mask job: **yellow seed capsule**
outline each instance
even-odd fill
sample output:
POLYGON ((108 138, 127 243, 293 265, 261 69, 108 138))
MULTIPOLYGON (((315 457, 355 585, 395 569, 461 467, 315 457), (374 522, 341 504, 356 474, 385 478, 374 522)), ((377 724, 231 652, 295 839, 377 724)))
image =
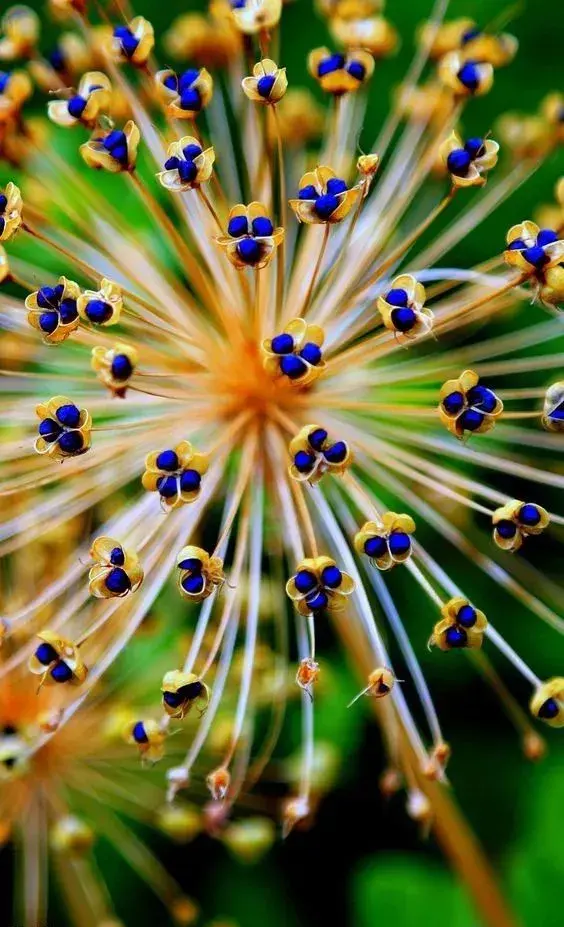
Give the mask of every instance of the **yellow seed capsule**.
POLYGON ((68 815, 56 821, 52 828, 50 836, 50 843, 53 850, 59 853, 79 856, 87 852, 94 842, 94 832, 84 821, 72 815, 68 815))
POLYGON ((27 763, 25 757, 27 746, 25 739, 15 725, 4 724, 3 730, 0 734, 0 781, 11 779, 24 773, 27 768, 27 763))
POLYGON ((441 609, 442 618, 435 626, 429 642, 429 646, 436 646, 445 651, 468 648, 476 649, 481 647, 488 622, 484 613, 476 608, 465 598, 458 596, 449 600, 441 609))
POLYGON ((202 830, 202 817, 200 811, 195 805, 186 802, 167 804, 158 811, 156 821, 158 828, 176 842, 181 844, 191 842, 202 830))
POLYGON ((142 759, 154 764, 164 756, 164 744, 166 735, 157 722, 149 719, 136 721, 134 724, 128 724, 124 732, 124 736, 127 742, 138 746, 142 759))
POLYGON ((23 203, 20 190, 11 180, 2 191, 2 195, 5 201, 0 218, 0 241, 6 241, 10 239, 22 224, 22 215, 23 203))
POLYGON ((548 526, 550 519, 548 512, 541 506, 534 503, 525 503, 518 500, 512 500, 498 509, 492 514, 493 532, 493 538, 497 546, 504 550, 515 552, 521 547, 524 539, 530 535, 538 535, 548 526))
POLYGON ((545 396, 542 418, 541 419, 543 427, 547 430, 555 432, 560 432, 564 431, 564 381, 560 381, 551 385, 547 390, 545 396))
POLYGON ((279 68, 272 59, 265 58, 253 66, 253 75, 243 78, 242 87, 245 94, 251 101, 260 103, 273 105, 279 102, 286 92, 288 84, 285 68, 279 68))
POLYGON ((118 284, 104 278, 101 282, 99 290, 86 290, 77 298, 77 309, 80 316, 83 320, 102 327, 118 324, 123 307, 122 291, 118 284))
POLYGON ((349 708, 363 696, 368 696, 376 698, 382 698, 389 694, 395 683, 395 677, 392 671, 384 667, 378 667, 371 672, 368 677, 368 685, 352 699, 348 706, 349 708))
POLYGON ((144 574, 137 555, 135 551, 124 548, 118 540, 106 536, 97 538, 93 543, 90 552, 90 556, 95 562, 89 572, 89 592, 97 598, 123 597, 137 590, 143 580, 144 574))
POLYGON ((96 346, 92 349, 91 367, 97 374, 100 381, 111 390, 114 396, 125 398, 130 381, 134 374, 138 363, 138 352, 132 347, 122 343, 117 343, 110 349, 100 345, 96 346))
POLYGON ((253 864, 259 861, 270 849, 274 842, 276 835, 274 823, 270 819, 263 817, 252 817, 228 824, 220 838, 230 851, 239 861, 249 864, 253 864))
POLYGON ((553 677, 540 685, 533 695, 530 702, 530 711, 536 717, 542 720, 549 725, 557 728, 564 727, 564 677, 553 677))
POLYGON ((163 706, 168 715, 177 719, 183 719, 195 704, 199 706, 200 715, 206 711, 210 695, 208 686, 204 683, 193 673, 188 673, 178 670, 174 670, 166 673, 163 678, 161 690, 163 694, 163 706))
POLYGON ((45 630, 37 634, 40 642, 28 662, 29 670, 35 675, 41 676, 40 687, 44 684, 63 684, 80 685, 86 680, 88 670, 82 660, 77 646, 72 641, 62 637, 55 631, 45 630))

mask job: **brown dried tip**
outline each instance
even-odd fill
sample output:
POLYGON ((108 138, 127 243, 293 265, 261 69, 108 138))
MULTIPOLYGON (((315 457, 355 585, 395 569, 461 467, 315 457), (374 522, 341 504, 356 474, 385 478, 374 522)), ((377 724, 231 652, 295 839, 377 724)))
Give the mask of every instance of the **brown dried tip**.
POLYGON ((50 710, 52 711, 47 711, 41 714, 38 720, 39 726, 42 731, 46 733, 53 733, 58 729, 62 716, 62 710, 50 710))
POLYGON ((524 735, 522 744, 523 752, 526 758, 534 762, 540 761, 545 757, 547 750, 547 746, 545 740, 533 730, 524 735))
POLYGON ((226 796, 231 782, 231 777, 229 771, 223 767, 219 767, 213 771, 207 776, 206 783, 212 795, 213 799, 222 801, 226 796))
POLYGON ((300 822, 305 820, 310 814, 311 810, 308 799, 304 797, 297 796, 287 800, 284 805, 282 821, 282 834, 285 839, 295 826, 300 822))
POLYGON ((400 772, 394 768, 389 768, 382 773, 379 780, 379 786, 381 794, 386 798, 391 798, 398 792, 399 792, 403 785, 403 778, 400 772))

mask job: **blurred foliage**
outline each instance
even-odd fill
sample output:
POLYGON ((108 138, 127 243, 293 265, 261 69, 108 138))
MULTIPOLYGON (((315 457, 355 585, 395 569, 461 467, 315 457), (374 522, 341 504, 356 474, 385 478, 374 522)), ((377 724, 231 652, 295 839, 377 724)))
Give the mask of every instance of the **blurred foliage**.
MULTIPOLYGON (((372 927, 377 923, 408 927, 480 927, 480 921, 431 838, 422 842, 415 824, 406 817, 401 796, 383 803, 376 784, 382 768, 381 744, 365 703, 343 708, 358 687, 339 654, 332 652, 330 668, 325 665, 332 640, 321 633, 326 688, 316 710, 317 737, 335 748, 339 761, 336 787, 320 805, 316 827, 277 844, 265 860, 250 869, 232 859, 224 847, 201 836, 188 846, 173 848, 163 840, 147 835, 175 877, 202 908, 202 925, 214 918, 230 918, 240 927, 372 927)), ((495 700, 461 654, 453 653, 448 660, 427 652, 425 644, 434 617, 427 602, 413 599, 413 588, 392 574, 389 585, 413 639, 454 751, 449 773, 458 800, 498 870, 523 927, 563 927, 562 904, 558 889, 564 882, 564 858, 560 809, 564 800, 563 751, 556 732, 547 731, 551 754, 536 767, 524 760, 518 741, 495 700)), ((452 0, 448 16, 471 15, 482 25, 498 22, 518 37, 521 49, 513 65, 497 73, 493 93, 474 102, 463 119, 469 134, 485 134, 504 109, 534 110, 544 95, 561 84, 564 21, 557 5, 544 1, 502 5, 486 0, 452 0)), ((562 168, 562 154, 552 158, 453 254, 466 267, 501 249, 506 229, 552 198, 552 187, 562 168)), ((518 606, 488 580, 474 571, 473 595, 488 603, 487 610, 541 676, 560 670, 554 663, 554 632, 518 606)), ((429 13, 431 0, 388 0, 386 12, 404 39, 397 57, 379 64, 370 88, 370 100, 361 143, 368 151, 388 109, 391 90, 400 82, 412 56, 414 27, 429 13)), ((110 847, 102 844, 95 850, 116 902, 117 912, 128 927, 162 924, 162 909, 110 847)), ((283 61, 291 83, 308 83, 305 61, 309 49, 328 40, 310 0, 298 0, 287 7, 283 20, 283 61)), ((154 0, 135 0, 135 10, 151 19, 159 37, 177 13, 203 5, 198 3, 157 4, 154 0)), ((161 660, 154 652, 154 637, 136 643, 121 664, 121 672, 132 673, 161 660)), ((177 636, 176 597, 165 595, 155 610, 157 622, 166 613, 165 648, 177 636)), ((300 745, 297 718, 289 718, 279 755, 291 755, 300 745)), ((444 551, 443 566, 462 582, 470 565, 449 549, 444 551)), ((527 698, 522 682, 504 665, 504 678, 518 697, 527 698)), ((464 529, 472 533, 485 527, 470 515, 464 529)), ((550 556, 544 547, 533 554, 538 564, 550 556)), ((45 49, 57 34, 54 26, 46 29, 45 49)), ((50 927, 65 923, 62 910, 50 927)), ((137 208, 128 196, 123 208, 137 208)), ((27 0, 39 10, 41 0, 27 0)), ((74 144, 67 134, 63 146, 74 144)))

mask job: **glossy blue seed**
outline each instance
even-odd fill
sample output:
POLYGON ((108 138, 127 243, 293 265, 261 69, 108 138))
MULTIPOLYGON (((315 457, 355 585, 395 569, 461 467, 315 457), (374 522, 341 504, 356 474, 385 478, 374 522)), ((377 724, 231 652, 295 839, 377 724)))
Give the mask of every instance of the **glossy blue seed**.
POLYGON ((477 67, 477 63, 473 61, 468 61, 462 66, 457 75, 461 83, 469 90, 473 92, 479 87, 480 81, 480 75, 477 67))
POLYGON ((37 301, 38 307, 48 309, 57 307, 57 299, 55 289, 51 287, 46 286, 40 288, 37 293, 37 301))
POLYGON ((177 708, 182 704, 184 700, 183 696, 180 691, 175 692, 163 692, 163 700, 169 707, 173 708, 177 708))
POLYGON ((473 160, 484 155, 485 153, 484 139, 477 137, 472 137, 466 141, 464 147, 465 149, 473 160))
POLYGON ((112 565, 117 566, 123 566, 125 559, 125 555, 123 549, 120 547, 114 547, 110 553, 110 561, 112 565))
POLYGON ((464 397, 462 393, 458 391, 456 391, 443 398, 442 404, 444 409, 448 415, 455 415, 460 412, 464 405, 464 397))
POLYGON ((105 579, 105 584, 109 591, 116 595, 120 595, 131 589, 131 582, 126 572, 119 567, 113 568, 105 579))
POLYGON ((467 409, 460 417, 459 421, 463 430, 474 431, 480 427, 484 420, 484 414, 472 409, 467 409))
POLYGON ((63 52, 61 48, 57 47, 49 54, 48 59, 51 65, 55 71, 60 72, 64 70, 66 66, 65 57, 63 52))
POLYGON ((133 368, 131 362, 127 356, 123 354, 115 356, 111 365, 111 371, 113 378, 119 381, 124 381, 129 379, 133 372, 133 368))
POLYGON ((275 75, 269 74, 258 79, 257 85, 257 90, 260 96, 266 99, 268 99, 275 82, 275 75))
POLYGON ((544 249, 540 245, 535 245, 524 249, 523 254, 526 261, 536 267, 541 267, 549 261, 549 257, 545 253, 544 249))
POLYGON ((57 327, 59 323, 59 315, 55 310, 41 313, 39 320, 39 325, 42 331, 48 334, 52 333, 57 327))
POLYGON ((538 711, 538 716, 541 718, 550 720, 556 718, 560 712, 560 707, 555 698, 548 698, 541 706, 538 711))
POLYGON ((449 647, 454 648, 464 648, 467 643, 467 633, 463 628, 453 627, 449 627, 445 633, 445 640, 449 647))
POLYGON ((9 72, 0 71, 0 93, 4 93, 8 85, 11 76, 9 72))
POLYGON ((466 629, 473 627, 476 623, 477 617, 475 609, 469 605, 464 605, 458 611, 456 620, 459 625, 466 629))
POLYGON ((191 68, 193 69, 188 69, 181 74, 178 80, 178 87, 180 92, 184 91, 190 87, 197 80, 199 76, 199 70, 191 68))
POLYGON ((169 74, 163 81, 163 85, 169 89, 177 92, 178 86, 178 79, 176 74, 169 74))
POLYGON ((506 539, 510 539, 514 537, 517 531, 517 527, 514 522, 507 519, 504 519, 497 523, 495 527, 497 532, 501 538, 506 539))
POLYGON ((123 52, 127 57, 132 57, 138 47, 139 39, 133 34, 129 28, 125 26, 114 28, 114 34, 120 41, 123 52))
POLYGON ((72 671, 68 665, 63 661, 59 661, 53 668, 50 673, 53 680, 59 683, 64 683, 69 681, 72 677, 72 671))
POLYGON ((307 372, 307 367, 303 360, 293 355, 286 355, 281 358, 280 363, 280 368, 281 372, 292 380, 297 379, 302 376, 307 372))
POLYGON ((117 147, 127 143, 125 134, 122 130, 114 129, 105 136, 103 140, 103 147, 107 150, 111 152, 117 147))
POLYGON ((334 54, 322 60, 318 66, 318 77, 322 77, 328 74, 343 68, 345 64, 345 59, 343 55, 339 54, 334 54))
POLYGON ((295 575, 294 580, 295 586, 298 592, 303 595, 312 592, 317 586, 317 580, 315 575, 311 572, 307 570, 300 570, 295 575))
POLYGON ((334 464, 339 464, 343 462, 347 456, 348 450, 346 443, 343 441, 338 441, 323 451, 323 455, 328 462, 334 464))
POLYGON ((390 305, 397 307, 407 307, 409 301, 408 294, 404 288, 392 288, 385 297, 386 302, 390 305))
POLYGON ((294 342, 292 336, 286 333, 282 333, 272 338, 271 345, 273 353, 281 355, 282 354, 288 354, 292 352, 294 348, 294 342))
POLYGON ((298 451, 294 457, 294 467, 301 473, 308 473, 313 467, 315 463, 315 456, 305 451, 298 451))
POLYGON ((94 324, 102 324, 110 319, 113 313, 111 305, 101 299, 93 299, 88 302, 86 306, 86 314, 89 320, 94 324))
POLYGON ((86 99, 79 95, 77 95, 68 100, 67 106, 69 114, 75 119, 79 119, 82 115, 87 103, 86 99))
POLYGON ((166 170, 173 170, 178 169, 181 159, 175 156, 172 156, 165 161, 164 168, 166 170))
POLYGON ((148 743, 148 737, 145 730, 143 722, 139 720, 134 726, 132 730, 132 736, 136 743, 148 743))
POLYGON ((332 178, 327 181, 326 188, 326 192, 331 195, 336 196, 347 191, 348 187, 345 181, 339 178, 332 178))
POLYGON ((318 194, 316 188, 311 184, 305 186, 299 190, 298 195, 299 199, 304 200, 315 200, 318 198, 318 194))
POLYGON ((175 451, 171 449, 167 449, 159 454, 156 460, 156 465, 159 470, 163 470, 169 472, 175 472, 179 467, 178 457, 175 451))
POLYGON ((194 492, 199 489, 201 482, 201 476, 195 469, 187 469, 181 474, 180 481, 180 487, 183 492, 188 493, 194 492))
POLYGON ((178 568, 182 570, 187 570, 193 573, 200 573, 202 568, 202 564, 200 559, 191 557, 193 558, 187 558, 178 564, 178 568))
POLYGON ((183 154, 187 161, 192 161, 196 159, 202 152, 202 148, 198 144, 190 143, 183 148, 183 154))
POLYGON ((263 252, 260 243, 252 238, 242 238, 237 244, 236 248, 239 258, 245 263, 251 265, 257 264, 260 260, 263 252))
POLYGON ((228 224, 228 234, 232 237, 237 238, 242 236, 248 234, 248 222, 246 216, 242 215, 231 217, 228 224))
POLYGON ((73 404, 66 404, 59 406, 56 412, 56 416, 59 422, 64 426, 70 428, 75 428, 79 425, 80 417, 80 410, 73 404))
POLYGON ((321 591, 316 593, 315 593, 310 596, 306 597, 306 601, 307 605, 312 611, 316 611, 321 610, 327 607, 328 603, 328 597, 326 593, 321 591))
POLYGON ((299 352, 300 357, 313 366, 317 366, 320 362, 322 358, 322 352, 318 345, 317 345, 312 342, 307 342, 301 349, 299 352))
POLYGON ((453 175, 464 177, 467 173, 472 161, 471 155, 464 149, 455 149, 447 156, 447 168, 453 175))
POLYGON ((367 539, 364 544, 364 551, 371 559, 379 559, 388 553, 388 546, 385 538, 377 536, 372 538, 367 539))
POLYGON ((177 495, 178 489, 178 482, 176 477, 170 476, 164 476, 158 478, 156 483, 157 489, 160 495, 165 498, 171 498, 177 495))
POLYGON ((410 331, 416 324, 417 318, 415 311, 412 308, 407 307, 403 308, 394 308, 391 312, 390 316, 393 325, 396 330, 403 333, 410 331))
POLYGON ((463 35, 461 41, 462 45, 466 44, 481 35, 481 31, 477 28, 473 28, 466 31, 463 35))
POLYGON ((38 429, 39 434, 47 440, 56 440, 62 431, 62 427, 55 421, 51 419, 45 419, 40 422, 38 429))
POLYGON ((76 319, 78 314, 76 306, 76 300, 69 298, 61 300, 59 307, 59 312, 62 324, 68 324, 76 319))
POLYGON ((46 642, 42 642, 35 650, 35 656, 39 663, 46 666, 58 659, 58 654, 54 647, 50 644, 46 642))
POLYGON ((521 523, 527 526, 535 526, 541 521, 541 515, 536 505, 528 503, 523 505, 518 512, 518 518, 521 523))
POLYGON ((182 92, 180 98, 180 107, 187 111, 196 111, 200 110, 202 105, 200 93, 196 88, 191 87, 182 92))
POLYGON ((340 587, 342 580, 342 574, 338 567, 332 565, 324 568, 321 574, 321 581, 323 585, 331 589, 340 587))
POLYGON ((198 680, 193 682, 179 688, 177 694, 180 695, 183 701, 191 701, 199 697, 202 693, 204 688, 202 683, 198 680))
POLYGON ((523 250, 526 248, 526 244, 523 239, 517 238, 508 244, 507 247, 508 250, 523 250))
POLYGON ((390 552, 395 556, 402 556, 410 550, 411 546, 411 540, 408 534, 401 531, 392 531, 388 540, 390 552))
POLYGON ((313 449, 317 451, 321 451, 328 437, 328 434, 326 430, 321 428, 317 428, 312 431, 308 436, 308 442, 313 449))
POLYGON ((266 237, 272 235, 274 229, 273 224, 269 218, 265 217, 257 217, 252 222, 252 234, 258 237, 266 237))
POLYGON ((496 408, 497 402, 495 394, 487 388, 478 384, 467 392, 467 401, 470 405, 478 407, 480 411, 488 413, 492 412, 496 408))
POLYGON ((73 454, 79 452, 83 447, 83 438, 79 431, 70 431, 64 433, 59 437, 58 442, 60 449, 67 454, 73 454))
POLYGON ((189 161, 179 161, 178 170, 180 178, 183 183, 192 183, 196 178, 199 170, 193 161, 187 160, 189 161))
POLYGON ((347 69, 348 73, 355 79, 359 81, 363 81, 366 73, 366 68, 361 62, 357 61, 352 61, 348 63, 347 69))
POLYGON ((182 588, 189 594, 198 594, 203 590, 205 583, 203 576, 200 574, 192 574, 182 578, 182 588))
POLYGON ((543 247, 548 244, 552 243, 558 240, 558 236, 556 232, 551 229, 545 228, 540 230, 537 236, 536 245, 543 247))
POLYGON ((318 197, 314 205, 314 210, 319 218, 324 221, 328 220, 338 207, 340 203, 339 199, 335 196, 331 194, 324 194, 318 197))

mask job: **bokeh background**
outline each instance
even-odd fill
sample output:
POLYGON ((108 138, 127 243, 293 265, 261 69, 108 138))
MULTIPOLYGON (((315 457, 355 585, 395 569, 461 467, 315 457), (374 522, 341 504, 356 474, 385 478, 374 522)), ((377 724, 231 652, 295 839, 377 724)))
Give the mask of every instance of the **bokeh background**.
MULTIPOLYGON (((402 795, 384 803, 377 788, 384 761, 379 736, 364 702, 347 711, 345 705, 358 684, 331 637, 322 641, 326 693, 319 699, 316 718, 317 738, 331 750, 335 763, 335 788, 321 803, 315 827, 277 844, 261 862, 250 867, 234 859, 221 844, 202 837, 178 849, 151 833, 142 833, 202 911, 202 923, 221 917, 241 927, 364 927, 380 924, 408 927, 480 927, 481 921, 432 839, 423 840, 416 824, 406 816, 402 795)), ((524 760, 518 739, 496 702, 462 655, 427 654, 425 640, 435 617, 409 583, 405 589, 399 576, 390 576, 390 585, 415 642, 454 754, 448 771, 456 798, 479 837, 524 927, 563 927, 564 864, 562 809, 564 805, 564 750, 557 732, 547 730, 549 753, 542 763, 534 765, 524 760)), ((521 46, 513 65, 498 72, 492 94, 475 101, 464 118, 469 134, 486 134, 499 114, 508 109, 534 110, 548 90, 563 88, 564 18, 560 4, 541 0, 511 6, 486 0, 452 0, 448 16, 470 15, 482 26, 506 17, 521 46)), ((520 608, 468 564, 445 548, 443 561, 456 580, 464 584, 476 601, 488 603, 487 611, 542 678, 563 671, 556 634, 520 608)), ((466 267, 502 250, 506 228, 530 216, 542 202, 551 201, 554 182, 563 171, 562 155, 556 154, 455 252, 454 259, 466 267)), ((388 107, 391 90, 399 82, 411 58, 414 29, 427 15, 431 0, 388 0, 386 13, 404 39, 397 55, 379 65, 372 81, 364 141, 368 146, 376 135, 388 107)), ((164 924, 163 910, 112 848, 101 843, 95 851, 109 882, 118 913, 128 927, 164 924)), ((328 40, 310 0, 298 0, 287 7, 283 19, 282 60, 291 83, 311 85, 304 63, 309 49, 328 40)), ((135 10, 151 19, 159 36, 180 12, 198 8, 196 3, 135 0, 135 10)), ((556 576, 563 568, 545 538, 523 555, 556 576)), ((176 599, 171 597, 157 605, 152 616, 174 632, 176 599)), ((300 742, 297 717, 285 727, 280 755, 291 755, 300 742)), ((516 695, 525 701, 527 690, 501 659, 497 663, 516 695)), ((151 646, 136 651, 137 671, 151 672, 151 646)), ((506 481, 497 484, 519 499, 524 486, 506 481)), ((466 528, 475 535, 487 529, 470 515, 466 528)), ((65 925, 65 913, 59 906, 51 927, 65 925)), ((553 495, 535 500, 562 509, 553 495)), ((6 873, 12 865, 10 854, 2 854, 6 873)), ((125 661, 119 672, 134 672, 131 661, 125 661)), ((5 906, 2 923, 10 924, 9 906, 5 906)), ((45 50, 56 33, 45 32, 45 50)), ((40 10, 41 0, 28 0, 40 10)))

